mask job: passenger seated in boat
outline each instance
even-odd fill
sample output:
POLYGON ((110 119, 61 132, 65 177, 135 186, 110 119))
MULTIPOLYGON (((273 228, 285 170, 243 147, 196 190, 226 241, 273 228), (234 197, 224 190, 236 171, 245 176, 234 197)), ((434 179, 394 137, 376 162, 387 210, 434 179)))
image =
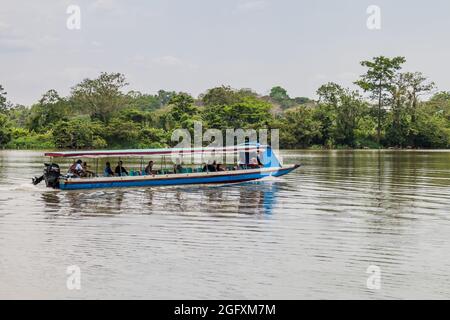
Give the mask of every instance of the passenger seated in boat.
POLYGON ((226 169, 221 165, 223 164, 217 164, 216 169, 216 171, 219 171, 217 172, 222 171, 226 171, 226 169))
POLYGON ((114 172, 112 170, 110 162, 106 162, 106 166, 104 170, 104 176, 106 177, 110 177, 114 176, 114 172))
POLYGON ((81 160, 77 160, 77 161, 73 163, 71 167, 69 169, 69 173, 73 174, 74 176, 79 177, 83 176, 85 174, 84 170, 82 166, 82 162, 81 160))
POLYGON ((208 164, 208 171, 211 172, 216 172, 217 170, 217 165, 216 161, 212 161, 214 162, 212 164, 208 164))
POLYGON ((145 174, 149 175, 153 175, 156 174, 156 171, 154 170, 153 169, 154 162, 153 161, 149 161, 149 162, 145 169, 145 174))
POLYGON ((182 173, 183 169, 182 162, 180 158, 178 158, 177 157, 176 162, 173 167, 173 171, 175 175, 177 173, 182 173))
POLYGON ((75 174, 75 170, 77 163, 75 160, 74 161, 70 167, 69 166, 68 173, 71 174, 75 174))
POLYGON ((84 171, 83 177, 95 177, 96 174, 92 171, 88 170, 89 166, 88 166, 87 162, 83 162, 82 166, 84 171))
POLYGON ((119 161, 118 164, 115 169, 115 174, 118 176, 128 176, 128 172, 123 166, 123 161, 119 161))
POLYGON ((182 165, 180 164, 175 164, 173 168, 173 170, 175 174, 177 173, 181 173, 183 169, 182 165))
POLYGON ((239 161, 237 165, 237 170, 243 170, 247 169, 247 164, 246 166, 245 162, 243 162, 239 161))
POLYGON ((264 164, 261 162, 260 157, 258 154, 257 158, 257 162, 259 166, 260 167, 264 167, 264 164))
POLYGON ((252 169, 256 168, 259 168, 260 166, 257 159, 255 158, 251 158, 250 162, 248 166, 250 166, 248 167, 252 169))

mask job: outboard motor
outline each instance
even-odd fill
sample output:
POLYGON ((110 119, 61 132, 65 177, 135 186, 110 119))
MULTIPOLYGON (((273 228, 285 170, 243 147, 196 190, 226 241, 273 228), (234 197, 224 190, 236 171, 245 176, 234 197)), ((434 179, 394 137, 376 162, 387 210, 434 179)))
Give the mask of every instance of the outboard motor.
POLYGON ((47 187, 56 189, 59 188, 59 177, 61 176, 60 169, 59 165, 55 163, 50 163, 52 164, 45 163, 44 166, 45 164, 44 174, 40 177, 34 177, 32 180, 33 184, 36 185, 45 180, 46 184, 47 187))

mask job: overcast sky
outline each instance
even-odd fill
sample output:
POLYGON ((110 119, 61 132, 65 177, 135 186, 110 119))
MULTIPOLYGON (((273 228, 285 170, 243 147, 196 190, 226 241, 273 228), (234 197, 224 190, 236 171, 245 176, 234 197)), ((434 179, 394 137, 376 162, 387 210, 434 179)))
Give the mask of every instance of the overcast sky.
POLYGON ((405 67, 408 71, 421 71, 435 81, 441 90, 450 90, 450 0, 411 1, 393 0, 312 0, 308 1, 278 0, 100 0, 93 1, 74 0, 0 1, 0 82, 8 93, 8 97, 13 103, 32 104, 48 89, 54 89, 66 96, 73 85, 87 77, 96 77, 101 71, 125 73, 130 89, 153 93, 160 89, 183 91, 196 95, 211 87, 223 84, 237 88, 246 87, 265 94, 276 84, 286 88, 291 96, 314 96, 316 89, 322 84, 331 80, 349 86, 363 70, 358 62, 381 54, 389 56, 404 55, 408 61, 405 67), (81 30, 69 30, 65 24, 69 16, 65 11, 71 3, 81 8, 81 30), (381 7, 381 30, 368 30, 366 23, 369 16, 366 11, 370 4, 381 7))

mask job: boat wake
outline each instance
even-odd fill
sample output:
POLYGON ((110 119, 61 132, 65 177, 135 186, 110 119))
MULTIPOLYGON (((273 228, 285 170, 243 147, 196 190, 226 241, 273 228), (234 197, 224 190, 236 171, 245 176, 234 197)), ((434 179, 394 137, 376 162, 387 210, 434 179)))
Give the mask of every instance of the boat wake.
POLYGON ((54 191, 56 192, 60 190, 54 189, 43 189, 42 186, 36 186, 31 183, 20 183, 22 184, 10 185, 6 185, 0 186, 0 192, 15 192, 19 191, 32 192, 43 192, 54 191))
POLYGON ((279 180, 277 177, 273 176, 266 176, 268 177, 264 177, 259 180, 261 181, 275 181, 279 180))

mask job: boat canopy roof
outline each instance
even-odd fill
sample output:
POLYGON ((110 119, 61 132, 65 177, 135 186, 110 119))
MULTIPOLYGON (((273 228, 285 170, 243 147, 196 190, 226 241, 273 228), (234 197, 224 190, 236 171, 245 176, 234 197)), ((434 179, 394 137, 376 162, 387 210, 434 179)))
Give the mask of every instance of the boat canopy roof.
POLYGON ((239 145, 228 147, 211 147, 189 148, 177 148, 155 149, 140 149, 118 150, 89 150, 85 151, 81 150, 62 152, 51 152, 45 153, 45 156, 52 157, 75 158, 97 158, 120 157, 140 157, 147 156, 168 155, 177 154, 184 155, 210 153, 221 153, 225 154, 229 153, 248 152, 255 152, 264 150, 269 147, 265 145, 255 144, 246 144, 244 145, 239 145))

